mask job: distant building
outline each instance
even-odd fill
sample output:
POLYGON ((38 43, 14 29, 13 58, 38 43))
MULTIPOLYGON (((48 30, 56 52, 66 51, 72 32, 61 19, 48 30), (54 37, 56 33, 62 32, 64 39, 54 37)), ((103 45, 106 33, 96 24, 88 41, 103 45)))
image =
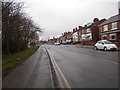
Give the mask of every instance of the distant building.
POLYGON ((72 41, 72 32, 64 32, 60 38, 59 36, 59 38, 60 43, 64 43, 62 44, 67 43, 71 43, 72 41))
POLYGON ((72 41, 75 42, 79 42, 78 31, 77 26, 74 30, 73 28, 72 39, 72 41))
POLYGON ((60 41, 59 38, 52 37, 54 38, 52 39, 48 39, 47 43, 50 44, 54 44, 60 41))
POLYGON ((59 37, 60 41, 60 43, 62 43, 66 42, 66 36, 64 35, 67 33, 63 33, 65 34, 62 34, 63 35, 59 37))
POLYGON ((54 44, 54 40, 52 39, 48 39, 47 43, 50 44, 54 44))
POLYGON ((106 19, 99 20, 98 18, 94 18, 93 22, 91 22, 87 24, 83 27, 80 26, 79 29, 79 34, 78 32, 79 36, 78 35, 79 38, 79 42, 80 42, 85 45, 94 45, 99 39, 99 30, 98 25, 105 21, 106 19))
POLYGON ((66 35, 66 43, 70 44, 72 42, 73 38, 72 39, 73 32, 68 32, 66 35))

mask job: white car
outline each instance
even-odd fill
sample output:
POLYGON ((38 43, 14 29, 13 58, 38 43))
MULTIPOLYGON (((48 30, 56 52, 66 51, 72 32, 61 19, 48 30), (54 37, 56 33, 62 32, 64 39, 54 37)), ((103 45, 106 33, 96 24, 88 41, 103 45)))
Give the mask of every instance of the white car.
POLYGON ((53 44, 57 45, 61 45, 60 44, 59 42, 57 42, 53 44))
POLYGON ((111 42, 107 40, 101 40, 97 42, 94 47, 97 51, 97 49, 102 49, 106 51, 109 50, 118 50, 117 46, 111 42))

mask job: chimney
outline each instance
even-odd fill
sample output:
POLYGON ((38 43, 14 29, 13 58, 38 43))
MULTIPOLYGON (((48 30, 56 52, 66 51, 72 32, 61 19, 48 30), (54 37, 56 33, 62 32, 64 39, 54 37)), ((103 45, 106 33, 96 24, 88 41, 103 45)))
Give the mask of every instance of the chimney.
POLYGON ((98 22, 100 20, 98 18, 94 18, 93 22, 98 22))
POLYGON ((120 16, 120 0, 118 3, 118 13, 120 16))
POLYGON ((76 26, 75 31, 77 31, 77 27, 76 26))
POLYGON ((79 31, 82 27, 83 26, 79 26, 79 31))
POLYGON ((75 29, 73 29, 73 32, 75 32, 75 29))

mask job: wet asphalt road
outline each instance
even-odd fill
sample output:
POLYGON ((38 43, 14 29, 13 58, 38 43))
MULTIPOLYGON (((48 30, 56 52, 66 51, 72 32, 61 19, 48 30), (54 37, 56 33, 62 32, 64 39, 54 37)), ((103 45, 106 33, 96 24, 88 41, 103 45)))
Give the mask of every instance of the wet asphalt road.
POLYGON ((103 51, 86 48, 81 48, 81 47, 77 45, 71 46, 73 45, 61 45, 57 46, 51 45, 45 45, 50 51, 50 52, 55 59, 59 67, 63 73, 71 87, 72 88, 117 88, 118 86, 118 53, 119 55, 118 51, 103 51))

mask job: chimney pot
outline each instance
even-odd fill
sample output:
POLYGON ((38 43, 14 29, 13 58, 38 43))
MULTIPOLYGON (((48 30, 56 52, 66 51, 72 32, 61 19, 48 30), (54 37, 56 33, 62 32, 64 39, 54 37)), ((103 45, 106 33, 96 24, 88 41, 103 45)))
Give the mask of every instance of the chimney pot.
POLYGON ((73 29, 73 32, 75 32, 75 29, 73 29))
POLYGON ((77 27, 76 26, 75 31, 77 31, 77 27))
POLYGON ((79 26, 79 31, 82 27, 83 26, 79 26))
POLYGON ((93 22, 98 22, 100 20, 98 18, 94 18, 93 22))

